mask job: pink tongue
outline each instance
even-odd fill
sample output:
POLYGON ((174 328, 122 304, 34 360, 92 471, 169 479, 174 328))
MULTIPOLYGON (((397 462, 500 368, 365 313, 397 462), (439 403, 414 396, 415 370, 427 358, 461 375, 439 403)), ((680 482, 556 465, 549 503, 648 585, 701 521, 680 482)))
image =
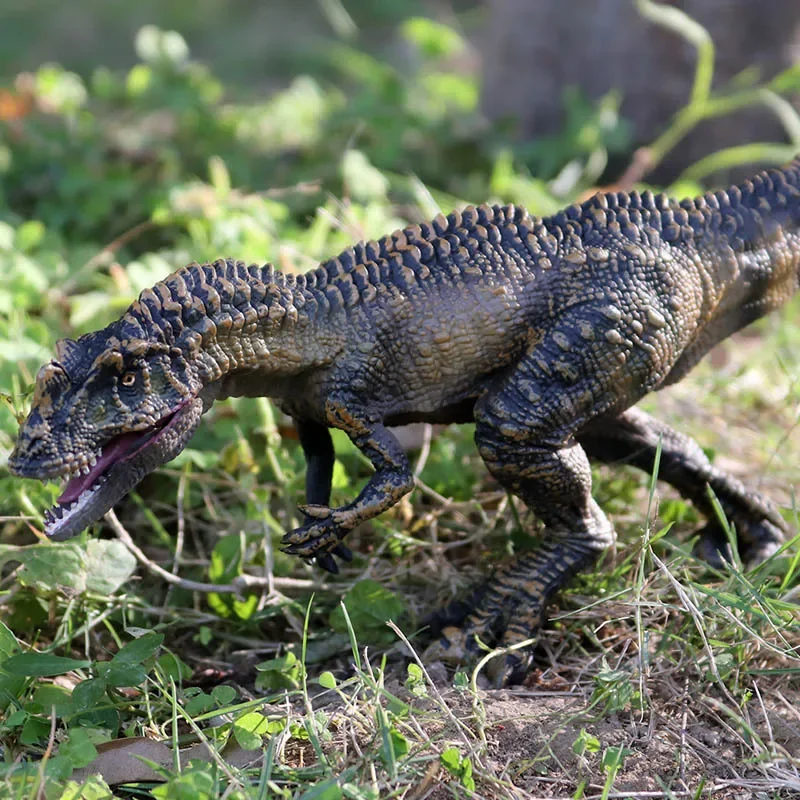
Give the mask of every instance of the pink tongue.
POLYGON ((88 474, 75 477, 68 482, 57 502, 62 505, 68 504, 77 499, 87 489, 92 485, 108 466, 118 460, 131 449, 132 444, 142 437, 142 433, 129 433, 117 437, 104 447, 101 456, 88 474))

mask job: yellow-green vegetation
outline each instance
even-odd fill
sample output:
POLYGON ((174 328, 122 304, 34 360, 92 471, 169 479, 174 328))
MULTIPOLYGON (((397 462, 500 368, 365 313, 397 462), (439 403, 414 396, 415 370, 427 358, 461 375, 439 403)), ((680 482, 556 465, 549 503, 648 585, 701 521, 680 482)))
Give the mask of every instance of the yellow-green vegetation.
MULTIPOLYGON (((323 79, 299 74, 284 92, 243 102, 190 54, 179 34, 144 27, 135 40, 140 62, 124 74, 100 67, 83 77, 50 65, 23 77, 5 76, 0 105, 0 624, 0 797, 98 798, 118 796, 263 798, 587 797, 789 797, 800 793, 800 623, 800 550, 795 542, 754 571, 713 572, 690 556, 696 512, 646 476, 619 468, 598 471, 595 492, 622 534, 618 551, 564 594, 537 648, 537 668, 520 691, 488 692, 479 671, 450 674, 419 660, 416 632, 427 612, 470 588, 490 563, 531 545, 532 520, 490 481, 473 449, 469 427, 419 435, 418 488, 410 498, 349 538, 357 558, 335 579, 278 551, 277 540, 298 523, 305 465, 290 427, 266 400, 239 399, 215 405, 190 447, 93 530, 63 545, 35 539, 59 487, 11 477, 4 467, 39 364, 50 358, 55 340, 99 328, 118 316, 139 292, 185 262, 229 255, 301 272, 353 242, 470 202, 511 201, 544 215, 584 194, 599 182, 610 152, 629 153, 629 137, 610 97, 595 108, 570 93, 565 135, 521 148, 479 119, 477 78, 461 68, 466 44, 454 30, 422 18, 405 21, 399 33, 412 55, 403 72, 341 41, 328 48, 323 79)), ((800 527, 800 297, 787 308, 726 343, 683 382, 646 403, 668 422, 693 436, 729 469, 775 498, 796 530, 800 527)), ((690 28, 702 55, 691 102, 652 150, 657 158, 704 116, 800 87, 800 70, 787 72, 768 86, 711 94, 708 41, 690 28)), ((708 168, 780 162, 800 146, 796 143, 714 153, 672 189, 679 194, 699 192, 708 168)), ((336 436, 335 504, 354 496, 370 468, 346 439, 336 436)))

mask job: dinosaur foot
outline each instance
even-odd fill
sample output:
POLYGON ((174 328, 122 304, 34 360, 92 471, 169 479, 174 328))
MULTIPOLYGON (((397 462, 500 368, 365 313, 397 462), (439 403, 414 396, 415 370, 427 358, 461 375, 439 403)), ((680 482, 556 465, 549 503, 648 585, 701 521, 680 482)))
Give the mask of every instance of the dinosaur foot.
MULTIPOLYGON (((761 519, 754 523, 748 524, 740 523, 736 525, 739 554, 746 567, 754 567, 771 557, 781 546, 784 540, 784 529, 769 520, 761 519)), ((724 570, 735 561, 731 545, 721 525, 715 522, 707 525, 699 531, 699 538, 694 548, 694 555, 708 563, 713 569, 724 570)))
MULTIPOLYGON (((512 598, 506 597, 503 605, 493 605, 491 593, 482 596, 478 606, 472 612, 467 614, 459 625, 448 624, 440 628, 436 622, 454 619, 450 606, 432 620, 431 628, 439 637, 428 646, 423 655, 424 661, 441 661, 451 666, 474 665, 493 648, 510 648, 535 637, 542 621, 541 609, 528 607, 524 602, 513 602, 512 598)), ((500 688, 509 684, 520 683, 528 672, 533 656, 533 645, 496 655, 486 664, 485 671, 494 688, 500 688)), ((458 608, 463 609, 465 604, 458 604, 458 608)))

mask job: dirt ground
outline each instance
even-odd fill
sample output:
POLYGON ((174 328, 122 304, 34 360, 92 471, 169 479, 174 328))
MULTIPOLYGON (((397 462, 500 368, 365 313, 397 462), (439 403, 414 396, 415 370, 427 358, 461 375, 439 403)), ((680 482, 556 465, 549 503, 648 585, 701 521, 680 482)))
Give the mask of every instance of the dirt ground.
MULTIPOLYGON (((476 796, 544 800, 548 798, 601 798, 606 779, 600 758, 608 748, 623 747, 628 751, 606 797, 615 798, 697 797, 733 800, 800 797, 800 775, 793 765, 800 756, 800 693, 785 687, 773 687, 740 709, 747 733, 731 719, 728 699, 688 692, 675 699, 673 686, 666 686, 660 697, 658 682, 652 681, 646 711, 614 713, 597 720, 597 713, 586 713, 586 699, 568 694, 527 690, 488 692, 482 695, 488 753, 481 766, 500 780, 492 789, 478 781, 476 796), (599 751, 578 756, 573 746, 583 731, 599 740, 599 751)), ((419 799, 453 797, 440 774, 409 796, 419 799)), ((443 697, 455 716, 466 720, 472 710, 470 699, 450 692, 443 697)))

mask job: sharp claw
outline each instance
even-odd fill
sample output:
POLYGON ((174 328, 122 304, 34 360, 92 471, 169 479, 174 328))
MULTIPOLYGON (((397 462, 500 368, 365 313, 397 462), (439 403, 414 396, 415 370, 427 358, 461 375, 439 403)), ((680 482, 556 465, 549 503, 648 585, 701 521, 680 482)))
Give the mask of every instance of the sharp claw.
POLYGON ((298 510, 304 515, 313 519, 325 519, 329 517, 331 513, 331 509, 327 506, 312 504, 298 505, 298 510))
POLYGON ((487 665, 487 674, 494 688, 498 689, 511 684, 521 683, 527 675, 532 658, 528 655, 521 656, 516 653, 509 653, 502 657, 498 657, 487 665))
POLYGON ((319 567, 331 574, 339 574, 339 569, 338 565, 332 554, 329 552, 316 556, 316 562, 319 567))
POLYGON ((337 556, 347 563, 352 562, 353 558, 353 554, 351 550, 344 544, 340 543, 335 546, 331 551, 333 555, 337 556))

